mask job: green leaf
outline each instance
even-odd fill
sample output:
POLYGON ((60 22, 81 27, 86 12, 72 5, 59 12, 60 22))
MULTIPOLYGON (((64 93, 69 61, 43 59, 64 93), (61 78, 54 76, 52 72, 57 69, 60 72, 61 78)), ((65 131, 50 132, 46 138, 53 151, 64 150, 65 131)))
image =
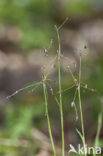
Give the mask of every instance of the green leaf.
POLYGON ((77 128, 76 130, 82 141, 82 143, 84 143, 84 139, 82 134, 81 133, 77 128))

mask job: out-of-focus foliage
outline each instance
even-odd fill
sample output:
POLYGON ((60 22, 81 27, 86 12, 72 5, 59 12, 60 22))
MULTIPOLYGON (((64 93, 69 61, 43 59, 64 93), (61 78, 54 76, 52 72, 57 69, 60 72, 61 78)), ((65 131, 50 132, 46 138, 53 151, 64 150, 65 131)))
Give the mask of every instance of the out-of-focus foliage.
POLYGON ((6 112, 7 116, 6 120, 8 132, 6 132, 10 137, 11 135, 11 138, 15 139, 19 138, 23 136, 28 138, 32 137, 31 136, 32 125, 34 124, 35 127, 41 127, 43 123, 41 119, 44 113, 44 104, 34 104, 34 105, 30 103, 29 109, 28 106, 26 106, 22 105, 18 107, 14 106, 14 107, 12 106, 6 107, 6 112))
POLYGON ((68 16, 70 18, 79 18, 89 17, 99 11, 103 11, 103 2, 102 0, 96 1, 98 0, 88 0, 84 1, 80 0, 63 0, 59 1, 41 0, 14 0, 1 0, 0 3, 0 23, 2 23, 2 25, 13 25, 19 27, 19 28, 21 32, 22 39, 21 37, 20 44, 21 48, 25 50, 29 50, 35 48, 42 48, 48 45, 51 38, 54 37, 53 27, 55 22, 54 21, 55 17, 59 17, 59 21, 62 17, 68 16), (60 7, 61 6, 60 12, 58 12, 59 8, 58 10, 55 9, 60 7))
POLYGON ((103 11, 103 1, 101 0, 97 1, 99 0, 88 0, 84 1, 80 0, 64 0, 63 2, 64 6, 64 10, 65 14, 66 14, 73 17, 78 18, 83 17, 81 18, 86 17, 90 17, 90 16, 95 14, 95 13, 99 11, 103 11))
POLYGON ((46 0, 24 0, 17 0, 19 1, 13 0, 2 0, 4 1, 0 1, 0 22, 5 25, 11 25, 18 26, 22 34, 21 45, 22 48, 26 50, 28 50, 35 47, 36 48, 40 48, 46 46, 49 42, 52 36, 53 36, 53 32, 51 28, 53 26, 53 22, 51 17, 53 16, 53 11, 52 7, 53 7, 52 1, 46 0))

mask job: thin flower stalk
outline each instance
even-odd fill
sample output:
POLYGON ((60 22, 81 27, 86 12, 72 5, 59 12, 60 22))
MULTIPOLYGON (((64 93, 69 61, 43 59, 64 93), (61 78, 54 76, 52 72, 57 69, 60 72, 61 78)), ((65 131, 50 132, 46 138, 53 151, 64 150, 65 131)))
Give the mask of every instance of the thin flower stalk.
POLYGON ((59 89, 59 105, 60 111, 61 125, 62 140, 62 156, 65 156, 65 152, 64 137, 64 128, 63 113, 63 108, 62 104, 63 106, 62 101, 62 93, 61 78, 61 66, 60 62, 61 54, 61 47, 60 42, 59 29, 56 27, 58 42, 58 75, 59 89))
POLYGON ((45 110, 48 124, 48 129, 51 142, 54 156, 56 156, 56 151, 54 142, 51 128, 49 115, 48 108, 48 95, 47 91, 46 80, 47 76, 45 75, 44 74, 43 83, 43 90, 44 94, 45 106, 45 110))
MULTIPOLYGON (((82 130, 83 140, 83 145, 85 151, 85 144, 86 146, 85 141, 85 136, 84 127, 83 114, 81 100, 81 53, 80 56, 80 61, 79 74, 79 78, 78 91, 79 107, 80 109, 81 123, 82 130)), ((87 155, 84 151, 85 155, 86 156, 87 156, 87 155)))

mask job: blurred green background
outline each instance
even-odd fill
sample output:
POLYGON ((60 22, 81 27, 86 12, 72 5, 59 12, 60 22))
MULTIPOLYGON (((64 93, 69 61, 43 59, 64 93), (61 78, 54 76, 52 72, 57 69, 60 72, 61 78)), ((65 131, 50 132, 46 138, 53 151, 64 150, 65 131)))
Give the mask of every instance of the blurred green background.
MULTIPOLYGON (((83 52, 82 69, 82 80, 88 87, 88 89, 82 87, 82 99, 86 139, 88 145, 94 145, 98 124, 98 117, 101 112, 102 114, 103 104, 103 50, 103 0, 87 0, 85 1, 79 0, 9 0, 0 0, 0 155, 3 156, 29 156, 48 156, 52 155, 51 147, 48 141, 49 137, 45 112, 45 107, 42 86, 39 86, 36 90, 32 87, 23 91, 8 99, 5 98, 21 88, 34 81, 39 82, 42 78, 42 69, 45 64, 47 70, 51 70, 49 78, 53 80, 52 84, 54 92, 56 93, 58 88, 57 78, 57 71, 56 60, 51 63, 57 53, 57 38, 54 26, 55 25, 59 26, 68 16, 68 20, 61 30, 60 33, 63 58, 61 62, 62 74, 62 88, 65 89, 69 87, 73 84, 73 81, 70 74, 66 71, 66 67, 70 65, 75 76, 78 77, 79 61, 79 53, 83 52), (46 140, 48 146, 44 145, 46 140), (92 87, 92 91, 88 90, 92 87), (52 64, 54 68, 51 69, 52 64)), ((71 105, 75 92, 75 88, 63 93, 64 126, 66 151, 69 151, 69 144, 73 144, 76 148, 81 141, 75 129, 77 128, 81 131, 80 120, 80 116, 78 121, 75 120, 75 112, 71 105)), ((49 105, 49 110, 53 135, 58 148, 61 148, 60 116, 58 106, 50 91, 50 87, 48 87, 49 105)), ((100 134, 99 146, 103 147, 103 125, 100 134)), ((75 102, 79 113, 78 101, 77 97, 75 102)))

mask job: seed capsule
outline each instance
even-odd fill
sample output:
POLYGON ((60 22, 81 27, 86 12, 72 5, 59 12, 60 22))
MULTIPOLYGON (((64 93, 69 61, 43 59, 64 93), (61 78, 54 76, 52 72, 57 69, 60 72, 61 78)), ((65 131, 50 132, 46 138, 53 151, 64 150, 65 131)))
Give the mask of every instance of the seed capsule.
POLYGON ((76 121, 77 121, 79 117, 78 116, 77 114, 76 116, 76 121))
POLYGON ((72 107, 74 107, 75 104, 74 101, 72 101, 71 106, 72 107))
POLYGON ((87 84, 85 84, 84 88, 87 88, 87 84))

